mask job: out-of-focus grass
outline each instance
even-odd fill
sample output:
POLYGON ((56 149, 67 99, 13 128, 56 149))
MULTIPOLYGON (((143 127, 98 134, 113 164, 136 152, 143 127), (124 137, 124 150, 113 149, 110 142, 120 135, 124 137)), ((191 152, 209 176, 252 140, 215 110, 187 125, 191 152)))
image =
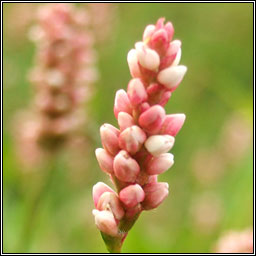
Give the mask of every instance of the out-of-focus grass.
MULTIPOLYGON (((30 252, 107 252, 98 231, 95 227, 91 211, 93 207, 91 196, 91 186, 99 180, 108 182, 106 176, 100 171, 93 152, 96 147, 100 147, 99 133, 98 129, 103 122, 117 124, 112 111, 115 91, 120 88, 126 88, 130 76, 126 61, 127 52, 141 38, 144 27, 150 23, 155 23, 158 18, 163 16, 172 21, 176 31, 175 38, 181 39, 183 55, 181 63, 188 66, 188 72, 180 86, 175 92, 166 107, 166 113, 184 112, 187 116, 186 123, 177 138, 175 146, 172 151, 175 156, 175 165, 166 173, 160 176, 160 180, 170 183, 170 195, 158 209, 143 213, 127 238, 122 252, 172 252, 189 253, 210 252, 220 234, 227 229, 240 229, 253 225, 252 141, 248 145, 242 155, 222 166, 222 175, 212 183, 201 184, 194 175, 192 161, 198 150, 215 148, 220 142, 220 135, 227 120, 235 113, 242 117, 252 134, 253 100, 253 3, 215 3, 201 4, 195 3, 118 4, 118 25, 113 32, 115 38, 99 48, 99 69, 102 79, 95 85, 96 93, 90 103, 88 111, 93 121, 90 128, 91 136, 97 139, 88 152, 88 166, 83 170, 86 175, 73 178, 79 182, 72 181, 71 176, 80 174, 66 167, 67 158, 63 157, 59 159, 58 167, 51 185, 41 204, 34 231, 30 252), (209 192, 217 196, 221 202, 221 214, 215 227, 211 229, 198 227, 191 214, 191 208, 195 198, 209 192)), ((4 4, 4 54, 3 58, 4 68, 4 125, 3 129, 4 143, 3 151, 4 165, 4 252, 12 252, 19 238, 27 206, 25 196, 30 184, 23 176, 21 168, 15 157, 15 143, 11 128, 14 114, 29 105, 33 91, 26 79, 27 72, 33 63, 34 46, 26 39, 26 29, 16 31, 15 17, 11 17, 14 8, 19 8, 20 4, 4 4)), ((231 154, 239 145, 234 144, 230 149, 231 154)))

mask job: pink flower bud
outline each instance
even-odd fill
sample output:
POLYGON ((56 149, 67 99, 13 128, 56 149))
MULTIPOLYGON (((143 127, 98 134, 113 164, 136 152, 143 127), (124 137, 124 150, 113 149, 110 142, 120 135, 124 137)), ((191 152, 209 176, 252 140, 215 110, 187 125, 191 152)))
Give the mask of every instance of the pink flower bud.
POLYGON ((158 179, 158 175, 150 175, 148 180, 148 184, 153 183, 157 183, 158 179))
POLYGON ((139 151, 141 147, 145 141, 147 137, 144 131, 139 127, 135 125, 126 129, 122 132, 121 133, 119 137, 119 145, 120 147, 128 152, 133 155, 134 154, 138 151, 139 151))
POLYGON ((155 30, 155 25, 149 24, 151 25, 146 26, 146 27, 143 34, 143 41, 146 42, 148 41, 146 40, 149 40, 155 30))
POLYGON ((158 207, 168 195, 169 193, 168 189, 169 187, 168 183, 162 182, 158 182, 160 183, 150 183, 146 185, 143 187, 145 194, 145 198, 143 202, 142 203, 143 208, 146 210, 149 210, 158 207))
POLYGON ((135 182, 136 179, 140 171, 140 167, 136 161, 132 158, 130 156, 125 150, 123 150, 119 152, 114 159, 114 171, 117 178, 122 181, 127 182, 135 182))
POLYGON ((144 192, 140 185, 136 184, 134 185, 132 185, 128 186, 121 190, 120 194, 119 192, 119 197, 126 207, 130 208, 134 207, 139 203, 143 201, 145 196, 144 192))
POLYGON ((135 124, 134 120, 132 116, 125 112, 119 112, 118 117, 118 125, 120 126, 120 130, 122 131, 129 127, 134 126, 132 125, 136 125, 135 124))
POLYGON ((173 154, 168 153, 164 153, 156 157, 154 157, 147 163, 147 167, 146 171, 149 175, 153 175, 160 174, 166 171, 173 165, 174 161, 174 159, 173 154))
POLYGON ((109 186, 102 182, 100 182, 96 183, 93 187, 93 199, 95 206, 96 207, 98 203, 98 201, 101 195, 105 192, 110 192, 115 193, 109 186))
POLYGON ((125 212, 125 218, 128 219, 132 219, 136 216, 134 215, 138 215, 143 210, 141 204, 137 204, 135 207, 131 208, 127 208, 125 212))
POLYGON ((169 44, 168 36, 167 31, 163 28, 154 32, 151 38, 149 43, 151 48, 152 48, 158 52, 158 53, 162 55, 164 53, 165 53, 168 48, 169 44))
POLYGON ((160 62, 160 58, 157 52, 149 48, 142 42, 139 42, 135 44, 135 46, 137 53, 137 57, 139 62, 141 66, 149 70, 153 71, 158 69, 160 62))
POLYGON ((178 65, 181 57, 181 41, 179 40, 175 40, 170 43, 167 51, 166 54, 161 61, 160 67, 160 71, 161 70, 170 66, 174 66, 178 65))
POLYGON ((165 26, 165 31, 167 32, 168 36, 168 41, 171 41, 174 33, 174 28, 172 23, 171 22, 167 22, 165 26))
POLYGON ((162 84, 168 89, 172 91, 174 91, 182 80, 187 70, 187 67, 182 65, 178 66, 172 66, 161 71, 159 73, 157 77, 158 81, 162 84))
POLYGON ((186 117, 185 114, 169 114, 171 115, 166 115, 166 116, 161 129, 161 134, 167 134, 172 136, 176 136, 178 132, 179 132, 183 125, 186 117))
POLYGON ((97 209, 101 211, 106 210, 111 211, 116 219, 119 220, 124 216, 124 209, 123 209, 118 197, 115 193, 109 192, 104 192, 100 197, 97 204, 97 209))
POLYGON ((116 119, 117 117, 119 112, 125 112, 129 114, 132 114, 132 109, 131 104, 126 92, 122 89, 116 92, 114 107, 114 112, 116 119))
POLYGON ((164 24, 165 18, 162 17, 158 19, 156 24, 156 28, 157 30, 163 28, 164 26, 164 24))
POLYGON ((112 213, 109 211, 103 210, 105 211, 93 211, 93 213, 95 216, 95 223, 98 229, 104 233, 109 235, 112 236, 117 236, 118 234, 118 227, 114 217, 112 213))
POLYGON ((135 78, 138 77, 142 76, 141 75, 140 70, 140 66, 139 68, 138 62, 137 53, 135 49, 133 49, 129 51, 127 56, 127 60, 130 71, 131 76, 135 78))
POLYGON ((168 135, 153 135, 155 136, 151 136, 146 140, 145 145, 146 148, 148 152, 152 154, 154 156, 158 156, 164 153, 166 153, 173 147, 175 139, 172 136, 168 135))
POLYGON ((182 52, 180 47, 179 49, 174 60, 172 64, 172 66, 177 66, 179 63, 181 59, 181 56, 182 52))
POLYGON ((160 129, 164 120, 165 116, 165 111, 163 107, 159 105, 154 105, 140 115, 139 119, 139 123, 142 128, 145 129, 147 133, 153 134, 157 133, 160 129))
POLYGON ((118 138, 119 134, 119 130, 117 129, 113 126, 109 124, 105 124, 101 126, 100 130, 101 140, 104 147, 110 154, 115 155, 116 155, 119 150, 119 143, 118 138))
POLYGON ((127 93, 130 100, 131 104, 135 105, 135 106, 141 103, 142 102, 147 100, 147 94, 145 88, 143 84, 139 78, 135 78, 130 81, 128 85, 127 93))
POLYGON ((101 148, 99 148, 95 150, 96 157, 100 166, 101 169, 105 172, 111 174, 114 172, 113 167, 113 163, 114 157, 111 155, 105 150, 101 148))
POLYGON ((146 90, 148 94, 148 95, 152 95, 157 93, 158 92, 163 88, 164 88, 163 86, 157 83, 153 83, 149 85, 146 90))
POLYGON ((146 102, 142 103, 139 107, 140 114, 141 113, 142 113, 149 109, 150 107, 150 105, 146 102))
POLYGON ((166 105, 170 98, 172 93, 169 91, 165 91, 161 96, 158 103, 159 105, 164 106, 166 105))

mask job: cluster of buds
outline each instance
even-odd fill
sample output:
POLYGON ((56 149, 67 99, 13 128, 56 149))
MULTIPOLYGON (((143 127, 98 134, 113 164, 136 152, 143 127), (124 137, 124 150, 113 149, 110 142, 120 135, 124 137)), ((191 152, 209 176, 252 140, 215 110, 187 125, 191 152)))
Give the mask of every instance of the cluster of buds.
POLYGON ((168 22, 164 25, 164 19, 160 18, 155 25, 147 25, 143 35, 143 41, 135 43, 135 48, 129 51, 127 59, 132 78, 128 85, 127 90, 117 90, 114 105, 114 113, 119 125, 119 129, 109 124, 102 125, 100 131, 103 148, 96 149, 96 156, 102 170, 107 173, 117 189, 117 193, 103 183, 99 182, 93 188, 93 199, 96 208, 93 212, 96 224, 101 232, 109 251, 119 251, 128 232, 142 211, 154 209, 159 206, 168 194, 168 183, 157 181, 157 176, 166 171, 174 164, 174 156, 168 152, 174 145, 175 137, 181 128, 185 120, 185 114, 174 114, 166 115, 164 107, 172 93, 178 86, 187 70, 185 66, 179 65, 181 54, 181 42, 177 40, 172 41, 174 30, 172 23, 168 22))
POLYGON ((242 231, 230 231, 223 235, 219 240, 214 250, 217 253, 253 253, 253 229, 249 228, 242 231))
MULTIPOLYGON (((48 149, 56 149, 70 138, 70 136, 81 127, 85 120, 85 114, 83 110, 84 104, 90 97, 92 93, 92 84, 97 78, 97 72, 94 66, 96 57, 93 48, 94 38, 89 30, 87 14, 71 4, 60 4, 49 4, 40 6, 36 15, 37 23, 31 30, 29 35, 32 40, 36 42, 37 50, 35 68, 31 71, 30 78, 31 83, 35 86, 36 92, 31 110, 37 118, 36 134, 33 134, 33 141, 29 140, 29 143, 38 144, 40 148, 48 149)), ((35 132, 34 127, 25 126, 35 132)), ((29 119, 27 123, 32 123, 29 119)))

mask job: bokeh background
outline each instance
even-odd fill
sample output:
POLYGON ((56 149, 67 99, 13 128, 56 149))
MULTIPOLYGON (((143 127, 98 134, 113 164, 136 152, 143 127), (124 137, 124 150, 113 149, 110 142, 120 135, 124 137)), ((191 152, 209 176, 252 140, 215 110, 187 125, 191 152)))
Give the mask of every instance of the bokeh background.
MULTIPOLYGON (((95 225, 91 212, 93 208, 91 189, 96 182, 103 181, 110 184, 106 176, 100 169, 94 155, 95 148, 100 147, 99 126, 105 122, 118 125, 112 112, 115 92, 118 88, 126 88, 130 76, 126 60, 127 53, 141 37, 146 24, 155 23, 160 16, 173 22, 176 32, 174 38, 182 40, 182 63, 188 67, 188 71, 183 81, 165 108, 167 113, 185 112, 187 118, 185 124, 178 136, 172 152, 175 156, 175 165, 167 172, 160 176, 160 181, 167 181, 170 185, 170 195, 160 207, 155 210, 143 213, 129 234, 123 247, 123 252, 166 253, 195 253, 212 252, 218 238, 227 230, 242 230, 252 226, 253 222, 253 32, 253 3, 247 3, 127 3, 115 5, 109 38, 97 45, 98 56, 98 67, 100 78, 95 85, 95 93, 86 108, 89 121, 84 128, 88 141, 85 148, 81 147, 76 155, 67 151, 57 159, 52 179, 39 205, 27 252, 64 252, 69 253, 98 252, 106 252, 105 246, 95 225)), ((27 36, 36 4, 5 3, 3 11, 4 38, 3 45, 4 80, 3 87, 3 136, 4 140, 3 149, 3 232, 4 252, 14 252, 23 236, 22 229, 29 207, 29 198, 41 180, 43 170, 38 166, 32 171, 25 171, 16 156, 15 114, 28 106, 33 96, 33 88, 27 79, 28 70, 33 66, 34 44, 29 41, 27 36)))

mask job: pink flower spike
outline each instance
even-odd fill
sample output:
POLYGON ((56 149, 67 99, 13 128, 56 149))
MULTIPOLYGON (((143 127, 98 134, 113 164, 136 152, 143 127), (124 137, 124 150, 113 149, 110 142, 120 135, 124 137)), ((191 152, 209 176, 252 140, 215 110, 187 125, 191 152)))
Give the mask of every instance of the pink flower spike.
POLYGON ((139 119, 139 123, 142 128, 147 132, 151 134, 153 134, 157 133, 160 129, 164 120, 165 116, 165 111, 163 107, 159 105, 154 105, 140 115, 139 119))
POLYGON ((114 107, 114 113, 116 118, 118 117, 118 113, 121 112, 125 112, 129 114, 132 114, 132 109, 131 104, 126 92, 122 89, 116 92, 114 107))
POLYGON ((160 183, 150 183, 146 185, 143 187, 145 194, 145 198, 143 202, 142 203, 143 208, 146 210, 154 209, 155 208, 159 206, 168 195, 169 193, 169 187, 168 183, 162 182, 158 182, 160 183))
POLYGON ((145 194, 143 190, 140 185, 136 184, 135 185, 131 185, 121 190, 119 194, 120 199, 127 208, 132 208, 136 206, 136 205, 144 200, 145 194))
POLYGON ((113 169, 113 163, 114 157, 111 155, 105 150, 101 148, 99 148, 95 150, 95 154, 101 169, 105 172, 109 174, 113 174, 114 170, 113 169))
POLYGON ((146 42, 148 41, 154 32, 155 30, 155 25, 149 24, 151 25, 146 26, 146 27, 143 34, 143 41, 146 42))
POLYGON ((148 152, 152 154, 154 156, 158 156, 164 153, 166 153, 173 147, 175 139, 172 136, 168 135, 153 135, 148 138, 145 143, 145 146, 148 152))
POLYGON ((127 182, 135 182, 136 179, 140 171, 140 167, 136 161, 132 158, 130 156, 125 150, 123 150, 119 152, 114 159, 114 172, 117 178, 122 181, 127 182))
POLYGON ((115 193, 109 186, 102 182, 100 182, 96 183, 93 187, 93 199, 95 207, 97 206, 98 202, 99 199, 101 195, 105 192, 110 192, 115 193))
POLYGON ((161 129, 161 134, 167 134, 175 137, 182 127, 184 123, 186 118, 185 114, 169 114, 171 115, 166 115, 166 116, 161 129))
POLYGON ((156 157, 154 157, 147 163, 147 167, 146 172, 150 175, 155 175, 160 174, 168 170, 174 163, 174 158, 173 154, 169 153, 164 153, 156 157))
POLYGON ((107 210, 111 211, 116 219, 119 220, 124 216, 124 209, 123 209, 118 197, 115 193, 109 192, 104 192, 100 197, 97 204, 97 209, 101 211, 106 210, 107 210))
POLYGON ((145 141, 147 137, 144 131, 138 126, 135 125, 126 129, 120 134, 119 139, 119 145, 120 147, 128 152, 133 155, 134 154, 139 151, 141 147, 145 141))
POLYGON ((97 151, 101 168, 107 172, 116 188, 118 194, 107 192, 103 193, 98 201, 97 209, 93 212, 96 217, 102 211, 107 211, 113 214, 114 219, 118 225, 118 234, 113 226, 115 237, 109 238, 103 235, 104 242, 110 252, 120 252, 123 242, 142 211, 156 208, 168 196, 168 183, 158 182, 158 175, 168 170, 174 163, 174 156, 167 152, 174 146, 175 136, 180 129, 185 119, 185 115, 181 114, 166 115, 164 107, 179 84, 187 70, 186 66, 178 66, 181 56, 181 42, 177 40, 171 42, 174 33, 174 29, 171 22, 164 24, 165 18, 160 18, 155 25, 148 25, 145 29, 143 35, 143 42, 137 42, 134 49, 129 51, 127 59, 132 78, 128 84, 127 91, 119 90, 115 96, 114 110, 120 129, 116 131, 111 128, 108 136, 102 136, 102 142, 105 149, 97 151), (113 173, 111 166, 113 157, 113 173), (106 153, 110 154, 110 158, 108 158, 106 153))
POLYGON ((158 81, 171 91, 174 91, 182 80, 187 70, 187 67, 182 65, 178 66, 172 66, 161 71, 159 73, 157 77, 158 81))
POLYGON ((119 112, 118 117, 118 125, 120 126, 120 130, 122 131, 129 127, 134 126, 132 125, 136 125, 135 124, 134 120, 132 116, 125 112, 119 112))
POLYGON ((127 56, 127 60, 130 71, 131 76, 135 78, 140 77, 141 77, 140 68, 138 64, 138 62, 137 53, 135 49, 133 49, 129 51, 127 56))
POLYGON ((142 42, 137 42, 135 45, 135 46, 137 53, 137 57, 140 64, 140 65, 146 69, 153 71, 157 70, 159 66, 160 62, 160 58, 157 52, 156 51, 149 48, 142 42))
POLYGON ((147 94, 144 86, 142 82, 139 78, 135 78, 130 81, 128 85, 127 93, 130 100, 131 104, 135 106, 147 100, 147 94))
POLYGON ((101 126, 100 131, 102 143, 104 147, 110 154, 114 155, 119 151, 118 138, 119 134, 119 130, 117 129, 113 126, 109 124, 105 124, 101 126))
POLYGON ((117 236, 118 232, 118 227, 114 217, 112 213, 109 211, 103 210, 105 211, 97 211, 99 212, 94 211, 95 217, 95 223, 99 230, 106 234, 107 234, 110 236, 117 236))

